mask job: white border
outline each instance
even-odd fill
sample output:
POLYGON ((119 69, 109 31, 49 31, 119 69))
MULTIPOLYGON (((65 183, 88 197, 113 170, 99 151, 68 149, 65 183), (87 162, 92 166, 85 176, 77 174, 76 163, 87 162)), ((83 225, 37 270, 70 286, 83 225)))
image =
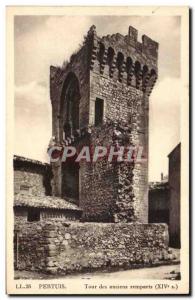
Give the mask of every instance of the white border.
MULTIPOLYGON (((0 73, 1 79, 1 88, 0 90, 1 94, 0 109, 1 115, 0 119, 1 139, 1 145, 3 145, 0 150, 2 161, 0 172, 1 172, 0 190, 2 195, 1 212, 0 222, 2 235, 2 241, 4 240, 5 224, 5 200, 5 180, 4 182, 5 174, 5 140, 6 136, 5 131, 5 78, 5 5, 92 5, 91 1, 74 1, 76 0, 68 1, 58 0, 54 1, 47 1, 35 0, 30 3, 26 1, 10 1, 6 1, 0 2, 0 26, 1 48, 1 53, 0 57, 1 67, 0 73)), ((123 1, 111 1, 107 2, 107 5, 154 5, 188 5, 194 8, 194 0, 188 1, 159 1, 157 0, 152 3, 148 1, 127 1, 121 0, 123 1)), ((5 254, 4 247, 3 242, 0 248, 1 268, 0 275, 1 273, 1 278, 0 291, 1 299, 5 299, 7 297, 5 294, 5 270, 4 266, 5 254)), ((105 1, 100 0, 98 1, 93 1, 93 5, 104 5, 105 1)), ((195 183, 195 178, 192 184, 193 186, 195 183)), ((26 297, 21 298, 25 299, 26 297)), ((193 198, 191 201, 193 202, 193 198)), ((193 110, 194 113, 194 107, 193 110)))

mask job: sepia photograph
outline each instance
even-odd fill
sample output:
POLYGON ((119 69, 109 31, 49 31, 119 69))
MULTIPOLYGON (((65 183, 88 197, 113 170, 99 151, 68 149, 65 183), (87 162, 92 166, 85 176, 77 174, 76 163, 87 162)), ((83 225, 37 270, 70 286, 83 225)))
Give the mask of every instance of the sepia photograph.
POLYGON ((189 294, 189 172, 188 168, 189 150, 188 140, 189 132, 188 110, 189 106, 189 27, 189 7, 183 7, 93 7, 7 7, 7 60, 8 64, 7 99, 7 150, 7 290, 8 294, 122 294, 189 294))

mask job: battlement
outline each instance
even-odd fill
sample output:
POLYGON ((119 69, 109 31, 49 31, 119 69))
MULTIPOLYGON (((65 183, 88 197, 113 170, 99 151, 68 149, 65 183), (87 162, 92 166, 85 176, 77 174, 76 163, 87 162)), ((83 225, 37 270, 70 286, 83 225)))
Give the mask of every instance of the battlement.
POLYGON ((98 43, 102 42, 105 46, 105 48, 111 47, 115 50, 116 54, 118 51, 125 52, 124 55, 127 56, 131 54, 133 54, 133 50, 135 50, 144 55, 144 60, 148 58, 147 57, 155 61, 157 61, 158 57, 158 42, 154 41, 149 37, 145 35, 142 36, 142 42, 141 44, 138 40, 138 30, 131 26, 129 26, 128 35, 123 35, 119 33, 108 35, 101 37, 97 36, 96 29, 95 25, 92 25, 88 32, 88 37, 94 36, 94 45, 97 40, 98 43))
POLYGON ((51 67, 51 79, 60 86, 64 81, 67 73, 72 71, 77 73, 77 75, 81 84, 86 79, 82 78, 87 75, 89 71, 125 84, 142 91, 148 95, 150 95, 158 76, 158 68, 157 64, 158 58, 158 43, 154 41, 145 35, 142 36, 142 44, 138 40, 138 30, 129 25, 128 35, 123 35, 118 33, 101 37, 98 36, 96 32, 96 28, 93 24, 89 30, 83 44, 79 50, 72 55, 69 62, 65 64, 60 68, 51 67), (77 66, 82 60, 85 70, 85 71, 82 75, 77 66))
POLYGON ((141 44, 138 40, 138 30, 131 26, 129 26, 129 28, 128 35, 123 36, 122 34, 118 33, 111 35, 104 36, 100 39, 102 43, 104 43, 107 48, 112 46, 116 53, 120 51, 124 53, 125 56, 128 56, 132 54, 134 49, 139 52, 140 55, 145 55, 149 58, 153 59, 154 61, 157 60, 158 56, 158 43, 154 41, 145 35, 142 36, 142 42, 141 44))
POLYGON ((130 25, 128 35, 124 36, 119 33, 111 35, 104 36, 101 38, 97 35, 95 26, 93 25, 88 32, 86 41, 90 46, 91 50, 90 69, 95 72, 100 72, 101 75, 106 75, 119 81, 133 86, 146 92, 146 88, 149 87, 147 92, 150 93, 157 79, 157 75, 158 43, 154 41, 145 35, 142 36, 142 44, 137 40, 138 36, 138 31, 130 25), (108 70, 105 72, 106 65, 108 70))

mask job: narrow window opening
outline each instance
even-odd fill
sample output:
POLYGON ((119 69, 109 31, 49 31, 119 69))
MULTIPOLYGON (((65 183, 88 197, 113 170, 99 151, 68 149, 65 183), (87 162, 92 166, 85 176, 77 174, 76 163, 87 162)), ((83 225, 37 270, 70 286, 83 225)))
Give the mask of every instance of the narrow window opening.
POLYGON ((103 117, 104 105, 104 101, 101 99, 97 98, 95 104, 95 126, 101 125, 103 122, 103 117))
POLYGON ((150 75, 151 73, 151 77, 156 75, 156 71, 153 69, 152 68, 150 75))
POLYGON ((141 72, 141 65, 137 60, 135 63, 135 70, 136 84, 136 88, 139 88, 140 84, 140 80, 141 80, 140 76, 141 72))
POLYGON ((137 60, 135 63, 135 73, 136 77, 140 75, 139 74, 141 70, 141 66, 139 62, 137 60))
POLYGON ((103 43, 100 43, 99 52, 99 62, 102 63, 104 55, 105 49, 105 47, 103 43))
POLYGON ((148 71, 148 68, 145 64, 143 67, 143 71, 142 74, 143 72, 143 77, 147 75, 148 71))
POLYGON ((124 56, 120 51, 117 56, 117 67, 120 72, 124 61, 124 56))
POLYGON ((131 58, 129 57, 127 57, 126 66, 126 70, 128 75, 131 71, 133 63, 131 58))
POLYGON ((112 64, 114 56, 114 52, 113 48, 109 47, 108 49, 107 62, 107 63, 109 66, 110 68, 112 65, 112 64))

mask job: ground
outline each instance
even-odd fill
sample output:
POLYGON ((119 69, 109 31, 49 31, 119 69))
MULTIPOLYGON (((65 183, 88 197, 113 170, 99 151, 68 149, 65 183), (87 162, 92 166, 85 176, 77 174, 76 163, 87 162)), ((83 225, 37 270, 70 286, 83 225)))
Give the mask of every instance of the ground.
POLYGON ((180 266, 178 265, 171 265, 167 266, 162 266, 150 268, 145 268, 129 270, 113 272, 107 273, 109 272, 97 272, 90 274, 91 273, 85 274, 81 278, 88 279, 86 278, 93 279, 99 279, 107 277, 108 278, 115 276, 113 277, 120 279, 126 278, 127 279, 179 279, 180 266))
POLYGON ((87 280, 93 279, 97 279, 114 277, 120 279, 162 279, 177 280, 181 279, 180 268, 180 249, 169 248, 169 252, 175 255, 175 260, 170 263, 166 265, 155 266, 146 268, 142 268, 126 270, 109 271, 103 270, 105 271, 97 271, 89 273, 80 273, 64 275, 65 276, 59 275, 53 275, 23 270, 15 270, 15 279, 58 279, 65 278, 67 279, 72 278, 89 279, 87 280))
POLYGON ((178 263, 177 265, 157 266, 159 267, 144 268, 138 269, 126 270, 111 272, 98 272, 78 274, 68 275, 64 276, 60 276, 48 275, 35 272, 25 271, 15 271, 15 279, 59 279, 64 278, 68 279, 73 278, 78 278, 87 280, 94 279, 92 280, 97 279, 108 278, 112 277, 120 279, 126 278, 127 279, 168 279, 173 280, 180 279, 180 266, 178 263))

